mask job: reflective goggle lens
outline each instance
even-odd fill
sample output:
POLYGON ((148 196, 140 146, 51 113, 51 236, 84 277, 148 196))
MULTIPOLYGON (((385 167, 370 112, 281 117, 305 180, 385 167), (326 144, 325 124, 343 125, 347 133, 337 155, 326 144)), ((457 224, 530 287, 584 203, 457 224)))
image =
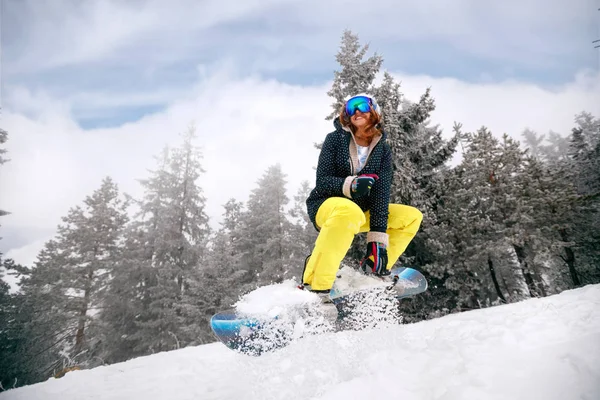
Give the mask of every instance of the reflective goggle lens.
POLYGON ((346 102, 346 113, 350 116, 354 115, 357 109, 362 113, 366 113, 371 111, 371 101, 369 97, 363 96, 358 96, 350 99, 346 102))

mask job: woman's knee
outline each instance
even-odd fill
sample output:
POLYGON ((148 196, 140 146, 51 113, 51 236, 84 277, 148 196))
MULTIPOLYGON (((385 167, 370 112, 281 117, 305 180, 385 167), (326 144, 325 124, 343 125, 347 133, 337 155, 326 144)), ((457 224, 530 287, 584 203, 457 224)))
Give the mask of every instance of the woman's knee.
POLYGON ((359 206, 351 200, 339 197, 333 197, 326 200, 319 209, 316 218, 318 226, 333 226, 346 225, 351 229, 358 232, 359 228, 365 223, 366 219, 365 214, 359 206))
POLYGON ((408 227, 414 227, 418 229, 423 219, 423 214, 420 210, 415 207, 401 204, 390 204, 389 209, 389 227, 393 229, 400 229, 408 227))
POLYGON ((410 206, 409 206, 411 210, 411 214, 412 214, 414 218, 414 222, 412 223, 418 224, 419 224, 419 226, 423 219, 423 213, 418 209, 414 207, 410 206))

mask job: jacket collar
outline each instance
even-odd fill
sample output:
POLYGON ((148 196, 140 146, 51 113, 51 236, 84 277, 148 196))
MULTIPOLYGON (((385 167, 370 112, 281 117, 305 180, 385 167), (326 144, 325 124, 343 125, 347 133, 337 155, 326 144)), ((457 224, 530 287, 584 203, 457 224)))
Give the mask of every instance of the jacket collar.
MULTIPOLYGON (((359 162, 358 157, 357 144, 354 135, 349 128, 342 126, 337 117, 334 121, 334 126, 336 129, 336 131, 349 137, 349 150, 352 174, 358 173, 359 162)), ((368 160, 374 148, 380 141, 385 140, 386 136, 385 132, 382 131, 382 133, 375 136, 370 144, 368 148, 367 159, 368 160)))

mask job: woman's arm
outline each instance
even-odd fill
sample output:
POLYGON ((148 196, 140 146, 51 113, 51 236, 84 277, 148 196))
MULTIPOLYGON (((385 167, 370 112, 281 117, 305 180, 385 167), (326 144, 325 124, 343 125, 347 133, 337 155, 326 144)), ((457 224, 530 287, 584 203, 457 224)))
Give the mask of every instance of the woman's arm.
POLYGON ((348 186, 348 194, 350 185, 345 183, 351 177, 340 177, 335 175, 335 162, 337 149, 336 148, 335 138, 332 136, 336 133, 330 133, 325 139, 320 154, 316 174, 316 188, 321 194, 329 196, 344 196, 344 186, 348 186))
POLYGON ((385 233, 387 229, 389 209, 389 205, 391 193, 391 185, 393 177, 392 155, 390 149, 386 146, 380 169, 379 178, 371 190, 370 197, 370 231, 367 240, 384 242, 384 240, 378 240, 376 238, 383 239, 383 236, 375 234, 374 232, 383 233, 387 243, 387 236, 385 233))

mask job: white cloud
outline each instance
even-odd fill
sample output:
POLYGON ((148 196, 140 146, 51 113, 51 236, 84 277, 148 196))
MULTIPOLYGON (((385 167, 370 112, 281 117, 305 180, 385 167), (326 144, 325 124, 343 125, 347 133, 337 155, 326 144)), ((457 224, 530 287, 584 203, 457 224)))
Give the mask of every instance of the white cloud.
MULTIPOLYGON (((554 55, 589 50, 586 26, 593 20, 592 13, 597 7, 589 0, 583 2, 531 0, 523 0, 516 6, 507 7, 504 3, 481 2, 477 0, 456 0, 450 5, 439 1, 382 0, 366 8, 362 2, 346 0, 253 0, 224 2, 219 0, 194 1, 180 0, 167 3, 159 0, 137 1, 94 1, 76 2, 59 0, 51 2, 13 2, 23 36, 16 37, 9 49, 13 58, 5 60, 7 71, 13 73, 32 72, 74 64, 115 61, 126 64, 127 60, 138 63, 142 57, 155 65, 189 58, 219 41, 251 43, 271 50, 296 45, 312 49, 331 49, 343 28, 351 28, 365 38, 392 40, 434 40, 475 55, 530 65, 548 65, 554 55), (242 32, 213 29, 237 22, 242 32), (251 18, 271 16, 268 23, 258 24, 251 18), (243 22, 250 22, 255 28, 250 30, 243 22), (354 23, 357 10, 361 22, 354 23), (268 31, 277 28, 277 35, 268 31)), ((292 60, 277 60, 285 65, 296 62, 292 54, 292 60)))
POLYGON ((255 0, 240 2, 232 2, 225 8, 222 1, 211 0, 200 2, 181 0, 167 4, 159 0, 122 2, 113 0, 76 2, 59 0, 48 3, 42 3, 35 1, 12 5, 25 17, 20 22, 26 24, 27 32, 22 52, 17 60, 9 64, 11 70, 35 70, 62 66, 71 64, 102 60, 115 55, 116 51, 128 48, 133 43, 143 42, 156 36, 190 32, 197 29, 206 29, 212 26, 234 20, 269 5, 273 2, 255 0))
MULTIPOLYGON (((30 103, 40 112, 27 116, 4 109, 3 128, 9 132, 9 140, 6 144, 11 161, 0 168, 0 185, 2 189, 2 208, 13 213, 2 218, 2 247, 11 242, 7 236, 11 234, 26 239, 15 246, 28 250, 11 250, 17 261, 28 263, 39 249, 41 240, 53 234, 55 227, 71 206, 82 203, 83 198, 99 187, 101 178, 111 175, 124 191, 138 196, 141 191, 136 179, 147 177, 147 170, 155 167, 153 156, 159 154, 164 144, 179 144, 179 136, 193 120, 196 124, 200 143, 204 150, 204 167, 207 171, 201 182, 208 200, 208 211, 215 226, 220 217, 223 204, 232 197, 245 201, 256 182, 269 166, 279 162, 288 176, 288 193, 291 198, 302 180, 307 179, 313 184, 318 151, 312 146, 332 130, 331 122, 323 119, 330 111, 330 100, 326 95, 329 85, 304 87, 254 79, 234 80, 224 72, 211 76, 190 89, 189 93, 163 111, 150 115, 139 121, 108 129, 81 130, 63 106, 55 107, 52 99, 30 93, 22 98, 24 108, 30 103)), ((406 96, 415 101, 429 85, 438 105, 431 122, 439 123, 449 137, 453 121, 463 122, 465 130, 474 130, 485 124, 497 135, 506 132, 518 138, 525 126, 543 133, 552 130, 567 133, 572 128, 574 115, 584 109, 600 115, 600 74, 581 74, 571 83, 551 90, 520 82, 477 84, 461 82, 455 79, 438 79, 425 76, 409 76, 399 73, 406 96)))
MULTIPOLYGON (((71 110, 79 121, 99 120, 106 121, 148 108, 153 108, 179 101, 189 93, 189 75, 193 65, 200 62, 211 71, 227 67, 227 61, 242 63, 244 73, 259 71, 268 74, 290 73, 290 79, 298 79, 298 72, 307 80, 330 68, 343 28, 351 28, 365 42, 370 42, 372 50, 381 52, 389 65, 412 62, 411 70, 422 67, 431 73, 442 71, 444 66, 431 67, 441 46, 448 57, 468 63, 484 61, 494 65, 485 71, 470 64, 470 80, 486 75, 491 80, 504 73, 496 65, 500 59, 506 71, 519 71, 536 66, 542 76, 564 76, 564 72, 589 61, 591 11, 595 10, 591 0, 574 3, 563 1, 524 0, 516 7, 507 7, 503 4, 468 0, 454 1, 451 8, 439 1, 380 0, 374 7, 361 7, 362 3, 343 0, 253 0, 238 2, 178 0, 167 5, 161 0, 133 1, 92 1, 76 2, 64 0, 45 2, 27 1, 7 2, 4 8, 6 22, 3 73, 3 105, 32 117, 48 112, 46 106, 52 98, 53 108, 62 107, 61 115, 71 110), (354 24, 348 16, 360 8, 361 24, 354 24)), ((449 62, 452 70, 461 70, 455 63, 449 62)))
POLYGON ((428 86, 432 86, 432 94, 436 102, 436 110, 433 115, 433 121, 441 124, 446 134, 451 135, 453 121, 462 122, 464 131, 473 131, 484 125, 491 129, 498 136, 506 133, 519 139, 523 129, 528 128, 544 133, 553 130, 559 133, 569 134, 574 125, 574 115, 582 111, 587 111, 600 116, 600 72, 582 71, 569 83, 551 88, 543 87, 530 83, 512 80, 499 83, 489 83, 471 84, 452 78, 433 78, 426 76, 416 76, 406 77, 395 75, 402 80, 402 87, 410 98, 416 99, 428 86))

